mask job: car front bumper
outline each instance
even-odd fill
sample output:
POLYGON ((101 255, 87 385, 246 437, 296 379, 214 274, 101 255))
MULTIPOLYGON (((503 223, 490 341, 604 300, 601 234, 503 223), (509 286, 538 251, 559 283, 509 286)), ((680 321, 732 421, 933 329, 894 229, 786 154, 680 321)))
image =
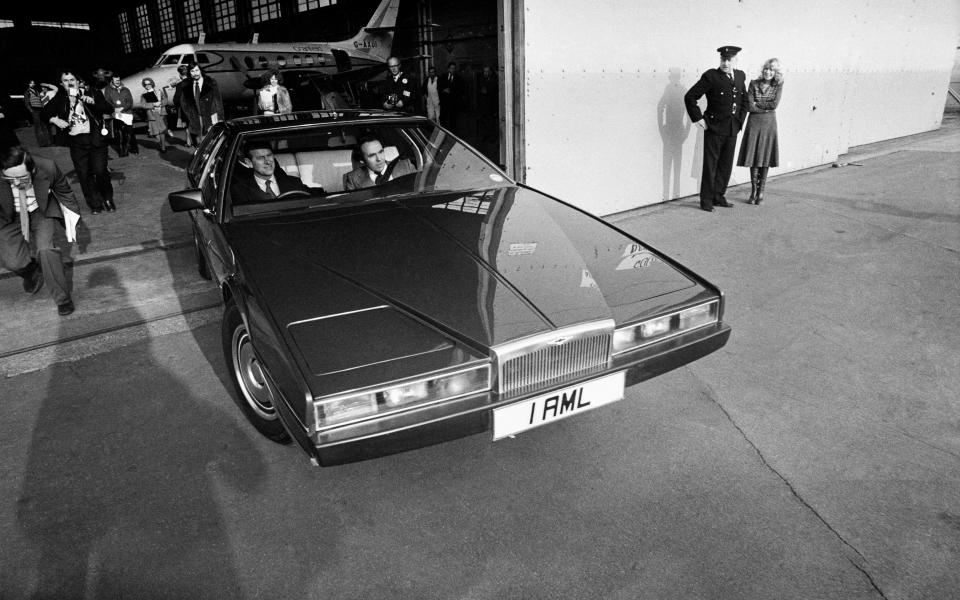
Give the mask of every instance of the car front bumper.
MULTIPOLYGON (((320 465, 329 466, 384 456, 488 431, 491 427, 493 409, 524 401, 531 395, 501 400, 496 393, 485 392, 448 402, 406 411, 309 435, 300 427, 288 428, 299 444, 313 456, 320 465)), ((615 357, 608 369, 576 380, 567 381, 555 389, 562 389, 615 372, 625 371, 625 386, 631 386, 699 359, 723 347, 729 338, 732 329, 724 323, 718 323, 615 357)), ((281 417, 290 416, 286 408, 281 406, 281 417)), ((537 390, 536 395, 551 393, 551 389, 537 390)), ((295 419, 282 419, 290 425, 295 419)))

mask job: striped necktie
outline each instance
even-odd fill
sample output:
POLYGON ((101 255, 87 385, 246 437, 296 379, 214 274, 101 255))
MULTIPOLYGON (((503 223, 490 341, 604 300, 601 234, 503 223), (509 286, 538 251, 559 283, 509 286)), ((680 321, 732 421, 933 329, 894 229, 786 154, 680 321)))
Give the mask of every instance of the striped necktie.
POLYGON ((30 234, 28 200, 26 190, 23 188, 19 188, 20 208, 20 221, 22 234, 25 241, 29 243, 30 234))

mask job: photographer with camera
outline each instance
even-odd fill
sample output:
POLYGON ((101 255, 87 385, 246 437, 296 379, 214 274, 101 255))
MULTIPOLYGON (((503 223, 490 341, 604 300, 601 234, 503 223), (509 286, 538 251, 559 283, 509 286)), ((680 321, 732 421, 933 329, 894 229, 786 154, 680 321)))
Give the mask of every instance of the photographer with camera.
POLYGON ((61 86, 41 111, 41 118, 57 127, 56 141, 58 145, 67 146, 86 201, 93 214, 98 214, 103 210, 112 211, 116 208, 113 201, 113 190, 107 168, 108 154, 108 144, 107 131, 103 123, 102 115, 113 111, 99 90, 85 87, 72 70, 63 69, 60 74, 61 86))
POLYGON ((388 92, 383 104, 383 108, 389 110, 396 110, 408 113, 412 113, 417 104, 416 95, 416 85, 413 79, 401 71, 400 62, 396 56, 390 56, 387 63, 390 77, 388 81, 388 92))

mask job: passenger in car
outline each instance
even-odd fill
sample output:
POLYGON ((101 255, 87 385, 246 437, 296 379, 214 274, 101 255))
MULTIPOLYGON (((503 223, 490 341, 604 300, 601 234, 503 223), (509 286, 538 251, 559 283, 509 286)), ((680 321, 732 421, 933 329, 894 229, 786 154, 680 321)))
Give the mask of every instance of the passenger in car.
POLYGON ((344 175, 344 189, 349 191, 378 185, 410 173, 414 173, 416 169, 409 159, 398 157, 391 161, 387 161, 382 143, 378 138, 372 135, 362 137, 358 144, 357 148, 362 165, 344 175))
POLYGON ((230 191, 234 204, 252 203, 269 201, 291 191, 302 191, 310 193, 324 193, 321 188, 312 189, 304 184, 299 178, 288 175, 278 167, 274 154, 269 142, 251 142, 244 147, 244 156, 250 163, 250 169, 238 165, 234 170, 230 191))

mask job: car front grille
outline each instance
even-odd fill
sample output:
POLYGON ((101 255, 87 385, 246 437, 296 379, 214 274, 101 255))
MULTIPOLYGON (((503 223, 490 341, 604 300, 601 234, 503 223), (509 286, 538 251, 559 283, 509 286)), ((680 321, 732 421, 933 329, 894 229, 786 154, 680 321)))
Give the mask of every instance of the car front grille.
POLYGON ((511 343, 495 349, 499 364, 499 388, 501 397, 510 398, 537 391, 587 374, 604 370, 609 362, 613 321, 602 321, 556 331, 511 343))

